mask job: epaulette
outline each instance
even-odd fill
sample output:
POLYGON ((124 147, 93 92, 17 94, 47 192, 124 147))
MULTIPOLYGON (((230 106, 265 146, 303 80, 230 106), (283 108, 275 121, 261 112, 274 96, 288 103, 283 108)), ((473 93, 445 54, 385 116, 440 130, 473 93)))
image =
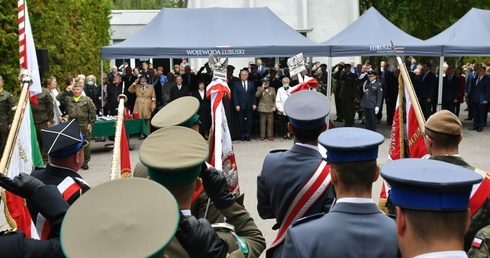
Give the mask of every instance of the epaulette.
POLYGON ((0 231, 0 235, 8 235, 17 233, 17 228, 10 228, 6 229, 2 231, 0 231))
POLYGON ((288 151, 287 149, 275 149, 277 150, 272 150, 268 153, 276 153, 288 151))
POLYGON ((291 227, 295 227, 296 226, 304 223, 307 222, 323 217, 326 214, 324 213, 318 213, 316 214, 310 215, 299 219, 292 223, 291 226, 291 227))

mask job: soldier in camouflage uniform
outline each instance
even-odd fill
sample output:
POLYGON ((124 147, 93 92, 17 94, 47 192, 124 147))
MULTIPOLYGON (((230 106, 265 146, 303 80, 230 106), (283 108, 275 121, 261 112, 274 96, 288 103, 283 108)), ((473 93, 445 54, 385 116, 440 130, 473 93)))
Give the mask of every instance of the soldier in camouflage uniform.
POLYGON ((82 96, 83 87, 83 83, 76 83, 73 88, 69 86, 61 93, 56 97, 60 104, 65 106, 66 114, 70 117, 67 119, 75 119, 80 126, 82 133, 84 137, 89 143, 84 149, 85 162, 82 167, 85 170, 89 169, 88 164, 90 160, 90 144, 92 127, 96 120, 96 109, 94 104, 90 98, 86 96, 82 96))
POLYGON ((9 129, 14 117, 14 111, 11 109, 15 106, 15 102, 13 98, 12 94, 3 89, 4 81, 0 75, 0 155, 4 155, 3 154, 9 132, 9 129))
POLYGON ((41 94, 37 94, 37 99, 38 103, 37 108, 35 105, 31 105, 33 118, 36 130, 37 140, 38 141, 44 163, 48 162, 46 149, 41 137, 41 129, 46 129, 50 127, 54 122, 54 112, 53 99, 50 93, 47 89, 43 88, 41 94))
POLYGON ((490 257, 490 225, 489 225, 478 231, 478 232, 475 236, 474 241, 473 239, 472 245, 467 255, 471 258, 485 258, 490 257))

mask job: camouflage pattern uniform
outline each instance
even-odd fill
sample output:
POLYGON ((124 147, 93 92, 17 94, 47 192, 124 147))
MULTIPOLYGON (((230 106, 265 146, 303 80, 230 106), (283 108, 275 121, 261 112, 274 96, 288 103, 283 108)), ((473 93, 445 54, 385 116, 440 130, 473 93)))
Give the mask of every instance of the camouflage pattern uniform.
POLYGON ((94 104, 90 98, 86 96, 81 96, 77 102, 72 94, 72 93, 65 90, 56 97, 60 104, 65 106, 66 113, 70 120, 74 118, 79 125, 80 125, 81 131, 84 137, 89 143, 84 149, 85 162, 89 163, 90 159, 90 144, 91 136, 89 131, 87 127, 89 124, 93 126, 96 120, 96 109, 94 104))
POLYGON ((485 258, 490 257, 490 225, 488 225, 480 230, 475 236, 472 246, 468 252, 468 256, 471 258, 485 258))
POLYGON ((0 155, 2 155, 5 147, 9 132, 9 125, 12 123, 14 115, 14 111, 11 110, 14 105, 15 107, 15 102, 13 98, 12 94, 1 88, 0 93, 0 155))
POLYGON ((53 103, 53 99, 50 93, 46 88, 42 88, 42 93, 37 95, 37 100, 38 104, 36 108, 33 104, 32 107, 31 105, 33 118, 36 130, 37 140, 38 141, 44 163, 48 160, 47 157, 47 152, 44 144, 43 144, 40 132, 41 132, 41 129, 47 129, 48 127, 47 122, 53 123, 54 113, 53 103))
MULTIPOLYGON (((481 229, 490 224, 490 196, 488 196, 480 208, 475 212, 471 218, 471 222, 469 227, 464 237, 464 250, 467 251, 469 250, 472 244, 473 239, 475 235, 481 229)), ((461 157, 457 156, 434 156, 429 159, 433 159, 446 162, 464 167, 471 170, 477 171, 477 168, 474 167, 465 162, 461 157)))

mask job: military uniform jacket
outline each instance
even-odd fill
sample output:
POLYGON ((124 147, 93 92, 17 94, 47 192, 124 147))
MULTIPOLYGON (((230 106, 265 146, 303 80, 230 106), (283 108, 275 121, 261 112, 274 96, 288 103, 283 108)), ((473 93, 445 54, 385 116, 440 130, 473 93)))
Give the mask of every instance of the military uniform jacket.
POLYGON ((37 101, 38 103, 37 108, 35 105, 31 105, 34 122, 36 124, 40 124, 50 122, 53 120, 54 116, 54 112, 53 99, 50 92, 46 89, 42 87, 42 93, 37 95, 37 101))
POLYGON ((78 124, 82 127, 86 127, 86 125, 95 123, 96 119, 96 109, 94 104, 90 98, 86 96, 80 96, 79 100, 75 102, 74 96, 66 91, 64 91, 58 95, 57 98, 61 105, 64 105, 66 112, 70 119, 75 119, 78 124))
POLYGON ((473 242, 473 243, 468 253, 468 257, 473 258, 486 258, 490 256, 490 225, 489 225, 480 230, 475 236, 473 242))
MULTIPOLYGON (((265 248, 265 241, 260 230, 257 227, 247 210, 242 206, 236 203, 226 209, 221 210, 221 213, 227 218, 227 222, 235 227, 235 233, 246 241, 248 249, 248 255, 244 255, 237 245, 235 237, 231 233, 224 231, 217 231, 219 236, 228 243, 229 247, 228 253, 230 253, 229 258, 258 258, 265 248)), ((187 258, 189 257, 187 253, 180 244, 175 236, 166 248, 165 254, 171 257, 187 258)))
POLYGON ((48 258, 65 257, 62 252, 61 246, 59 238, 62 221, 69 207, 60 195, 56 187, 54 186, 44 186, 36 190, 28 200, 39 209, 44 216, 49 219, 52 234, 48 240, 38 240, 27 238, 24 233, 17 231, 6 231, 0 232, 0 256, 3 258, 16 258, 20 257, 27 258, 39 258, 44 257, 48 258))
POLYGON ((366 81, 363 86, 363 92, 364 96, 363 96, 361 104, 364 108, 368 108, 373 109, 376 107, 380 108, 382 104, 383 96, 382 86, 380 82, 377 80, 373 81, 375 82, 366 81))
POLYGON ((6 90, 2 90, 0 93, 0 124, 6 128, 7 128, 8 125, 12 123, 14 115, 14 111, 11 110, 14 105, 15 107, 15 102, 11 93, 7 92, 6 90))
POLYGON ((261 86, 262 87, 258 87, 256 92, 255 95, 259 100, 258 106, 257 108, 258 112, 268 113, 272 113, 272 112, 273 107, 275 110, 276 106, 275 102, 276 96, 276 92, 274 88, 269 86, 266 90, 261 86))
POLYGON ((356 98, 357 94, 357 76, 353 73, 347 73, 342 73, 340 77, 341 84, 340 95, 343 101, 352 101, 356 98))
MULTIPOLYGON (((480 208, 471 218, 471 222, 469 227, 465 235, 464 240, 464 250, 468 251, 470 248, 475 235, 479 230, 490 224, 490 196, 488 196, 486 200, 480 208)), ((438 160, 450 163, 456 165, 464 167, 471 170, 475 170, 475 168, 464 161, 461 157, 457 156, 436 156, 429 158, 431 159, 438 160)))
MULTIPOLYGON (((66 177, 70 177, 81 186, 81 190, 78 194, 74 194, 66 201, 69 205, 73 204, 81 195, 90 189, 89 185, 81 182, 79 179, 83 180, 81 176, 76 172, 70 169, 62 167, 55 166, 48 164, 44 170, 36 170, 30 175, 37 178, 47 185, 53 185, 58 186, 66 177)), ((39 211, 32 203, 28 200, 27 204, 32 218, 36 218, 39 211)))
MULTIPOLYGON (((276 224, 273 229, 279 228, 290 205, 297 194, 314 173, 319 164, 322 160, 321 154, 315 149, 295 144, 290 150, 281 152, 273 152, 268 154, 264 161, 262 170, 257 179, 257 199, 258 203, 257 208, 259 214, 262 219, 276 219, 276 224)), ((329 211, 331 205, 334 199, 333 187, 329 186, 325 193, 313 204, 305 216, 329 211)))
POLYGON ((314 219, 305 218, 304 221, 298 221, 288 229, 286 238, 282 252, 282 258, 292 257, 297 258, 303 257, 308 258, 340 257, 347 258, 367 257, 390 258, 397 257, 398 249, 395 221, 390 218, 380 211, 376 204, 372 203, 352 203, 342 202, 334 205, 330 212, 318 218, 314 219))

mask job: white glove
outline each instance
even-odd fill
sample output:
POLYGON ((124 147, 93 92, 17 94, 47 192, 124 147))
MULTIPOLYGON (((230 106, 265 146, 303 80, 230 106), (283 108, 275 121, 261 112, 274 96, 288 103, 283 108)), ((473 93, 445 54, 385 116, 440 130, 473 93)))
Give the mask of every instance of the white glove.
POLYGON ((375 107, 375 114, 378 114, 379 112, 379 107, 375 107))

